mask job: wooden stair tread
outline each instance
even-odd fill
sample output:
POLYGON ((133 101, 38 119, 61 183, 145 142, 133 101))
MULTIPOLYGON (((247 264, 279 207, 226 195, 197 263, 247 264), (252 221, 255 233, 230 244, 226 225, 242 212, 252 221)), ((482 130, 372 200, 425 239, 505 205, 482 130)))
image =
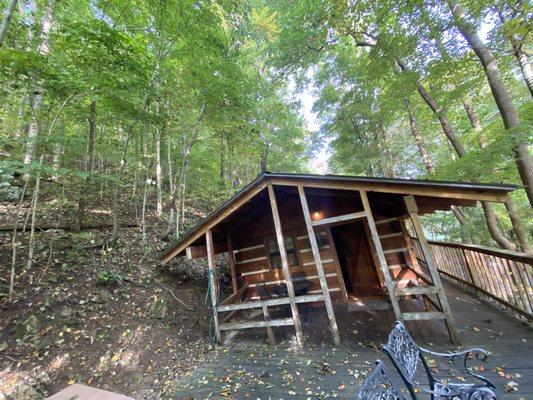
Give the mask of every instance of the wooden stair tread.
POLYGON ((267 321, 240 321, 228 323, 222 323, 219 328, 221 330, 232 330, 254 328, 260 328, 276 326, 287 326, 294 325, 294 320, 291 318, 284 318, 280 319, 274 319, 267 321))
POLYGON ((402 315, 403 320, 408 321, 431 320, 443 320, 447 318, 443 312, 434 312, 422 311, 420 312, 403 312, 402 315))
POLYGON ((438 289, 434 286, 419 286, 415 287, 411 287, 401 288, 397 289, 396 294, 398 296, 420 295, 423 294, 434 294, 438 292, 438 289))

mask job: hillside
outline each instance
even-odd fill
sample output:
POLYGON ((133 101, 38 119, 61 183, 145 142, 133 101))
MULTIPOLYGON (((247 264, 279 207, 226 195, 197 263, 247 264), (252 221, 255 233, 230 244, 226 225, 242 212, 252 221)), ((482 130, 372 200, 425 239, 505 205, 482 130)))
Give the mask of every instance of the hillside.
MULTIPOLYGON (((0 306, 0 392, 12 396, 31 387, 41 395, 51 394, 74 382, 88 384, 143 399, 166 398, 172 391, 176 381, 201 362, 212 349, 208 326, 210 314, 204 303, 206 289, 202 265, 190 265, 172 270, 158 268, 157 254, 167 243, 157 238, 164 223, 151 217, 146 241, 142 240, 140 229, 135 227, 124 228, 118 242, 103 245, 110 233, 109 229, 91 229, 76 233, 62 229, 50 229, 38 233, 34 262, 30 270, 25 269, 28 234, 20 235, 14 302, 7 302, 7 279, 12 255, 11 232, 0 232, 0 254, 2 295, 0 306)), ((36 224, 61 220, 56 210, 48 208, 36 224)), ((92 209, 89 213, 93 223, 106 223, 105 218, 98 217, 98 210, 92 209)), ((2 206, 2 219, 6 219, 6 212, 14 204, 5 202, 2 206)), ((54 198, 44 198, 43 202, 49 204, 54 198)))

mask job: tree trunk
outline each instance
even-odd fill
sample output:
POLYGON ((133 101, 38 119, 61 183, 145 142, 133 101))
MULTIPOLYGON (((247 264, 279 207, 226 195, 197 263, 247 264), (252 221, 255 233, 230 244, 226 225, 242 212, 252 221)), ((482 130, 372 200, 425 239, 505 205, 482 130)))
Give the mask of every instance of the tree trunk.
POLYGON ((526 232, 523 226, 517 209, 513 201, 509 197, 508 200, 504 203, 510 218, 513 227, 513 231, 516 236, 519 243, 523 251, 527 253, 532 253, 532 249, 529 243, 528 237, 526 232))
MULTIPOLYGON (((516 37, 511 34, 505 34, 505 36, 509 42, 512 48, 519 65, 525 82, 528 87, 531 96, 533 97, 533 70, 527 52, 523 50, 523 43, 516 37)), ((497 6, 495 6, 495 10, 498 15, 500 20, 502 24, 506 24, 507 20, 503 10, 497 6)))
POLYGON ((474 109, 469 95, 466 95, 463 100, 463 106, 466 112, 472 128, 477 135, 478 143, 481 149, 483 149, 487 146, 486 139, 483 134, 481 124, 478 116, 474 109))
POLYGON ((416 142, 424 165, 429 175, 435 175, 435 169, 425 146, 424 140, 420 132, 418 123, 410 102, 408 98, 404 98, 404 102, 406 106, 408 112, 410 129, 413 136, 416 142))
POLYGON ((458 221, 460 226, 461 235, 461 239, 463 243, 468 244, 473 244, 472 238, 471 237, 468 231, 468 221, 466 217, 460 208, 456 206, 452 206, 451 208, 453 213, 458 221))
MULTIPOLYGON (((158 217, 162 217, 162 178, 161 155, 161 131, 160 127, 159 122, 156 122, 155 129, 155 148, 156 182, 156 214, 158 217)), ((156 102, 156 114, 159 115, 159 106, 156 102)))
POLYGON ((226 155, 224 142, 224 138, 221 138, 220 143, 220 185, 223 190, 226 186, 226 155))
MULTIPOLYGON (((26 145, 25 153, 23 161, 26 166, 28 164, 33 160, 39 128, 38 115, 40 109, 42 105, 44 92, 41 82, 35 82, 34 85, 32 100, 30 101, 32 120, 28 128, 28 135, 26 145)), ((50 0, 48 7, 42 19, 41 30, 41 41, 37 51, 43 56, 48 55, 50 50, 50 35, 56 3, 56 0, 50 0)), ((27 173, 24 179, 28 178, 27 173)))
POLYGON ((78 210, 74 230, 79 233, 83 225, 85 214, 86 197, 91 191, 92 177, 94 166, 95 139, 96 133, 96 120, 97 116, 96 111, 96 100, 92 100, 89 106, 88 128, 87 151, 85 163, 85 171, 87 176, 82 184, 82 187, 80 191, 80 196, 78 202, 78 210))
MULTIPOLYGON (((28 251, 28 257, 26 267, 27 269, 31 269, 33 261, 34 247, 35 233, 35 229, 36 217, 38 206, 38 201, 40 186, 41 177, 39 172, 37 176, 32 198, 31 207, 31 213, 30 236, 28 246, 29 250, 28 251)), ((41 157, 41 162, 42 164, 43 157, 41 157)))
MULTIPOLYGON (((446 114, 433 97, 426 90, 422 84, 418 81, 417 91, 439 120, 443 131, 457 154, 461 157, 465 155, 466 151, 455 134, 455 133, 448 119, 446 114)), ((404 62, 400 59, 396 59, 396 62, 402 71, 407 71, 408 69, 404 62)))
POLYGON ((489 47, 483 42, 477 33, 475 27, 466 18, 464 11, 459 3, 455 0, 446 0, 454 17, 457 27, 482 64, 490 88, 501 115, 505 129, 510 130, 509 134, 513 135, 515 159, 520 176, 523 183, 531 206, 533 206, 533 158, 529 152, 527 142, 520 138, 520 132, 510 131, 519 125, 519 118, 517 110, 514 105, 511 96, 502 79, 497 61, 489 47))
POLYGON ((487 224, 487 226, 492 238, 503 248, 514 251, 516 249, 516 245, 511 242, 506 238, 502 235, 498 228, 496 218, 492 206, 489 202, 481 202, 487 224))
POLYGON ((10 0, 9 4, 4 13, 4 17, 1 25, 0 26, 0 47, 2 47, 10 22, 12 16, 17 5, 18 0, 10 0))
POLYGON ((516 57, 521 69, 522 74, 530 92, 530 94, 533 98, 533 69, 527 53, 523 50, 521 45, 515 40, 511 38, 511 42, 513 47, 513 51, 516 57))

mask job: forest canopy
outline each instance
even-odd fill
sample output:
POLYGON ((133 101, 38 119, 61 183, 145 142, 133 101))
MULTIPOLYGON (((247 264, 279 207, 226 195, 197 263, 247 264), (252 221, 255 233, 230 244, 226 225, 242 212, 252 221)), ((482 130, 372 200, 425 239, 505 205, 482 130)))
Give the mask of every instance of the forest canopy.
POLYGON ((39 202, 39 190, 54 194, 77 230, 85 224, 87 209, 94 203, 106 203, 113 214, 112 240, 118 238, 123 196, 127 194, 145 233, 145 211, 152 208, 166 230, 166 237, 178 236, 195 221, 189 214, 210 211, 263 171, 317 173, 318 154, 327 154, 327 172, 352 175, 515 183, 523 185, 507 207, 485 203, 474 209, 453 208, 453 212, 434 215, 427 221, 435 238, 498 246, 508 249, 529 250, 533 173, 531 153, 533 74, 531 62, 531 5, 520 0, 430 0, 422 1, 276 0, 212 1, 117 0, 4 0, 0 39, 0 135, 2 200, 18 201, 29 196, 34 211, 29 220, 48 206, 39 202), (312 112, 302 111, 304 102, 314 101, 312 112), (316 121, 320 129, 312 130, 310 120, 316 121), (526 223, 517 227, 517 216, 526 223))

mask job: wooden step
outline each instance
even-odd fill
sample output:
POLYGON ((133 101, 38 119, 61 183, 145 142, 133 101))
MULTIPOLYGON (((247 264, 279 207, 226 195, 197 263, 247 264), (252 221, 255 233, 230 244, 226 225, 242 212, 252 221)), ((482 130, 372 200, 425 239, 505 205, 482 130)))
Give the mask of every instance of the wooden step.
POLYGON ((383 254, 387 254, 400 252, 404 252, 408 250, 407 247, 401 247, 403 248, 398 248, 386 250, 383 251, 383 254))
POLYGON ((402 317, 404 321, 427 320, 442 320, 446 319, 445 314, 442 312, 431 312, 423 311, 421 312, 406 312, 402 313, 402 317))
POLYGON ((292 318, 285 318, 281 319, 275 319, 267 321, 243 321, 227 323, 222 323, 219 328, 221 330, 232 330, 254 328, 258 328, 278 326, 287 326, 294 325, 294 322, 292 318))
POLYGON ((384 220, 375 221, 375 225, 378 225, 390 222, 396 221, 397 219, 397 217, 392 217, 394 218, 382 219, 384 220))
POLYGON ((403 233, 401 232, 397 232, 395 233, 387 234, 379 236, 380 239, 385 239, 395 237, 403 236, 403 233))
POLYGON ((397 289, 396 294, 398 296, 420 295, 425 294, 434 294, 438 292, 438 289, 434 286, 419 286, 417 287, 409 287, 397 289))
MULTIPOLYGON (((290 299, 287 297, 281 297, 277 298, 263 300, 249 301, 241 303, 225 304, 221 304, 216 307, 219 312, 224 312, 238 310, 258 308, 262 308, 263 305, 268 306, 276 306, 290 304, 290 299)), ((324 297, 321 293, 319 294, 312 294, 297 296, 294 298, 296 303, 306 303, 320 301, 324 301, 324 297)))

